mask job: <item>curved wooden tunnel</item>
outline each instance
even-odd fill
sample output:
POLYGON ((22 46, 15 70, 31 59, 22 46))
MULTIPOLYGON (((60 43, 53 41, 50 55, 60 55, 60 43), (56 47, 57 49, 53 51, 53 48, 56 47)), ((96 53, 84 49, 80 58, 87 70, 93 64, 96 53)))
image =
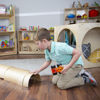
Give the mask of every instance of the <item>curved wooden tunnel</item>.
POLYGON ((15 83, 24 87, 29 87, 32 83, 32 81, 40 82, 40 77, 41 76, 37 75, 36 76, 31 73, 27 70, 22 69, 13 67, 11 66, 4 65, 0 64, 0 78, 11 82, 15 83), (35 81, 34 79, 35 77, 35 81))

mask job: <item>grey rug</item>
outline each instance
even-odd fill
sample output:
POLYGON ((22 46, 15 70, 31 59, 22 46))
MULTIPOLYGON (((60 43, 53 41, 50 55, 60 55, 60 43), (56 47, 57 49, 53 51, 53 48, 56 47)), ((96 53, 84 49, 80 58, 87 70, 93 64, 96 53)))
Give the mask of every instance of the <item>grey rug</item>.
MULTIPOLYGON (((41 66, 45 61, 45 59, 14 59, 10 60, 0 60, 0 64, 8 65, 11 66, 24 69, 31 71, 35 70, 40 68, 41 66)), ((51 67, 49 65, 49 67, 41 72, 40 71, 40 75, 52 75, 51 71, 51 67)), ((53 65, 57 63, 53 62, 51 64, 53 65)))

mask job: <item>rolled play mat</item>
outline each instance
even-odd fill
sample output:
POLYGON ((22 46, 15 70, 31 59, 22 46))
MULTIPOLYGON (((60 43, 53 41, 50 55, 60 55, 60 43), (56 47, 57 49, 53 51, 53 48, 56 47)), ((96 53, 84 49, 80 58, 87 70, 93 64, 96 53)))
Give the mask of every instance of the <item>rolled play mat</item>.
POLYGON ((31 83, 32 84, 35 82, 33 81, 40 82, 40 76, 38 75, 33 75, 33 73, 31 73, 27 70, 26 70, 19 68, 9 66, 3 65, 0 64, 0 78, 4 78, 3 79, 17 84, 25 87, 29 87, 31 83))

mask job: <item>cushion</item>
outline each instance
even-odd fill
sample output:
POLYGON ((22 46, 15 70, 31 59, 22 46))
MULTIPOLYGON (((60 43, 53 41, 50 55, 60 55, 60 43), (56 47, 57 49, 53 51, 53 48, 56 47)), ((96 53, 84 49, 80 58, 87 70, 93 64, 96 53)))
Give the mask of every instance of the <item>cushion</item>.
POLYGON ((87 44, 82 44, 82 48, 83 54, 86 59, 90 56, 91 52, 91 44, 89 43, 87 44))

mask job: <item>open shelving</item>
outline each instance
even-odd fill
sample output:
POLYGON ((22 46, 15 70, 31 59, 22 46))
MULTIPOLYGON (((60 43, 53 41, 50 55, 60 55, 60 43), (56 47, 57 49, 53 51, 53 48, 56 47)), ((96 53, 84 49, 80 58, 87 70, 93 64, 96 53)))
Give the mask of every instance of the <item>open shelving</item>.
POLYGON ((14 13, 10 14, 5 14, 7 13, 3 14, 0 14, 0 20, 8 20, 9 21, 9 25, 7 26, 12 25, 13 25, 13 28, 11 30, 7 30, 7 29, 4 31, 0 31, 0 38, 1 36, 0 45, 0 56, 9 55, 17 54, 17 48, 16 37, 15 24, 15 9, 16 8, 12 7, 12 12, 14 13), (7 36, 9 37, 9 40, 4 40, 2 40, 2 37, 4 37, 7 36), (5 45, 5 41, 7 42, 5 45))

